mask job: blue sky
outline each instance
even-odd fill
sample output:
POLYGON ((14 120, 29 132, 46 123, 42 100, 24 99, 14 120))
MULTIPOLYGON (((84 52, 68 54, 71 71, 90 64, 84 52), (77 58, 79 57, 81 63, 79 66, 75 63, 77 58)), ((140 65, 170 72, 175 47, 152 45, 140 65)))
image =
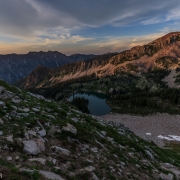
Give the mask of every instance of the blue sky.
POLYGON ((15 53, 26 53, 30 51, 41 51, 56 50, 68 55, 73 53, 100 54, 108 52, 119 52, 134 46, 146 44, 159 37, 173 31, 179 31, 180 25, 180 0, 153 0, 149 1, 143 0, 90 0, 12 0, 0 0, 1 5, 0 8, 0 54, 15 53))

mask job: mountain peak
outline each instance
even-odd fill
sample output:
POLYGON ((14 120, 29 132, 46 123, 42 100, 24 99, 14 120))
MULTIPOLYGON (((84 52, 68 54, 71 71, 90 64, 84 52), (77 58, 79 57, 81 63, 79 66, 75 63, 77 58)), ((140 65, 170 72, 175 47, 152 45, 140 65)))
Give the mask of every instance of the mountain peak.
POLYGON ((166 44, 167 45, 177 41, 180 41, 180 32, 173 32, 169 33, 155 40, 148 44, 150 45, 160 43, 166 44))

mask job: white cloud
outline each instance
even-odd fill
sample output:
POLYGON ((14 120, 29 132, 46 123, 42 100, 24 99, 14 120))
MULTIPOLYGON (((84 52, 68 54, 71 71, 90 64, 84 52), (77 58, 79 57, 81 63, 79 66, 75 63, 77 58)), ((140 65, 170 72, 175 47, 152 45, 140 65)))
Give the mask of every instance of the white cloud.
POLYGON ((155 17, 147 20, 142 21, 141 23, 144 25, 155 24, 165 22, 166 20, 160 17, 158 18, 159 17, 155 17))

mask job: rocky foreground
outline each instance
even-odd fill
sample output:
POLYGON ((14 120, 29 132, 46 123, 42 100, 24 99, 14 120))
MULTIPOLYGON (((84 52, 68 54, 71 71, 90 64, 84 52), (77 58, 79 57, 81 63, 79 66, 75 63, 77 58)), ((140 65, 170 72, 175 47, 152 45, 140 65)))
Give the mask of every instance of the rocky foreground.
POLYGON ((109 121, 106 122, 96 117, 82 113, 72 107, 52 101, 46 99, 41 96, 22 91, 12 86, 7 85, 5 82, 0 81, 0 173, 2 173, 4 179, 20 179, 24 180, 29 179, 76 180, 116 180, 120 179, 129 180, 138 180, 161 179, 169 180, 180 179, 180 154, 167 149, 163 149, 138 137, 122 124, 109 121))

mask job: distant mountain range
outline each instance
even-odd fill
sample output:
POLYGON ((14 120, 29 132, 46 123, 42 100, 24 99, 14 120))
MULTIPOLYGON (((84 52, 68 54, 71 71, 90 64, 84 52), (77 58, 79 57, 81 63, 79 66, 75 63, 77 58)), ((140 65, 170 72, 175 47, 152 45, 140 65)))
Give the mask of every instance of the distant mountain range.
POLYGON ((93 57, 96 55, 89 54, 91 55, 79 54, 74 54, 70 56, 66 56, 66 55, 56 51, 51 51, 45 52, 39 51, 41 52, 30 52, 27 54, 19 54, 21 55, 16 54, 0 55, 0 79, 1 79, 9 83, 13 83, 25 77, 38 66, 43 66, 51 68, 53 68, 61 66, 65 64, 75 62, 81 60, 85 60, 93 57))
POLYGON ((146 45, 133 47, 129 50, 118 53, 110 53, 94 57, 85 61, 81 61, 75 62, 56 68, 52 69, 43 67, 39 67, 34 70, 31 74, 29 74, 27 78, 22 81, 20 86, 26 88, 42 88, 51 87, 65 81, 91 75, 94 74, 99 77, 102 77, 116 75, 127 72, 135 74, 139 74, 142 72, 147 72, 155 68, 159 68, 168 69, 172 71, 180 66, 180 32, 172 32, 146 45))

